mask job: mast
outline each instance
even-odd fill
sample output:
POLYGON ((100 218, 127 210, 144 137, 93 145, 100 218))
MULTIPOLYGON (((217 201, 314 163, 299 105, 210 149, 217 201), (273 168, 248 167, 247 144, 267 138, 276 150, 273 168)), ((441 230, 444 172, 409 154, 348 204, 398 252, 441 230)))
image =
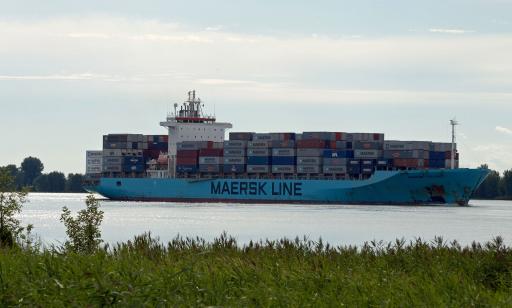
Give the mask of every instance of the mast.
POLYGON ((452 133, 451 152, 451 169, 455 169, 455 148, 456 136, 455 127, 460 124, 459 123, 455 118, 451 120, 450 119, 450 124, 452 127, 452 133))

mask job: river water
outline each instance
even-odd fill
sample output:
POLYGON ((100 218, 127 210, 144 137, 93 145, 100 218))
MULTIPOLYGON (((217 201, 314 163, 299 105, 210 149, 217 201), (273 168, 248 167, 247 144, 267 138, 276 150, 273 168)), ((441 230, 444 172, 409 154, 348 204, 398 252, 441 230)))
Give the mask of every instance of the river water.
MULTIPOLYGON (((101 200, 101 208, 105 213, 102 228, 102 236, 105 241, 111 243, 132 239, 136 235, 149 231, 165 242, 179 235, 186 236, 201 237, 210 240, 218 236, 224 231, 233 236, 241 243, 246 243, 251 240, 307 237, 312 240, 320 238, 333 245, 360 245, 366 241, 375 240, 392 241, 397 238, 411 240, 419 237, 430 241, 436 236, 442 236, 447 240, 457 240, 463 244, 469 244, 473 241, 485 242, 498 235, 503 236, 508 245, 512 245, 512 201, 472 201, 468 207, 416 206, 306 205, 285 204, 281 205, 213 204, 119 202, 101 200)), ((59 220, 62 207, 67 206, 74 213, 85 207, 86 194, 47 194, 31 193, 20 217, 24 224, 31 223, 35 228, 33 232, 46 244, 52 243, 56 244, 64 242, 66 238, 64 226, 59 220)))

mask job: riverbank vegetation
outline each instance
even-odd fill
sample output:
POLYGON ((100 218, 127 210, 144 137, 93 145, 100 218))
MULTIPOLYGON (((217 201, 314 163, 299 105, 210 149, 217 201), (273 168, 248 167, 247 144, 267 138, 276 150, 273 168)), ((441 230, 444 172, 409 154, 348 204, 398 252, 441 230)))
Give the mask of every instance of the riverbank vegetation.
POLYGON ((373 242, 360 247, 332 247, 319 241, 299 240, 286 240, 251 243, 242 247, 231 237, 223 235, 212 242, 196 239, 177 238, 166 245, 146 234, 128 242, 101 249, 89 254, 79 253, 56 247, 42 251, 15 249, 3 250, 0 254, 0 305, 5 306, 102 306, 106 305, 145 306, 315 306, 452 307, 486 306, 503 307, 512 305, 512 250, 504 246, 500 238, 482 246, 477 244, 463 248, 456 243, 448 244, 439 239, 429 243, 419 240, 409 243, 398 241, 389 245, 373 242))

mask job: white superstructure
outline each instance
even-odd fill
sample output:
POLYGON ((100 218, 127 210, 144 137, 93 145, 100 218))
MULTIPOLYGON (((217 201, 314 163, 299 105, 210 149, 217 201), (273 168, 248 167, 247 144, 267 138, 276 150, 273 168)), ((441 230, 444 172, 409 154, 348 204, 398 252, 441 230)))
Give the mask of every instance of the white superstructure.
POLYGON ((175 172, 177 148, 177 143, 185 141, 204 141, 223 142, 225 138, 225 133, 227 129, 232 128, 232 124, 216 122, 216 118, 212 116, 203 115, 202 109, 203 105, 200 99, 196 97, 195 91, 188 91, 188 98, 177 111, 178 104, 174 104, 174 112, 167 116, 166 121, 160 123, 160 125, 168 128, 168 133, 169 139, 168 144, 169 166, 169 175, 175 178, 175 172))

